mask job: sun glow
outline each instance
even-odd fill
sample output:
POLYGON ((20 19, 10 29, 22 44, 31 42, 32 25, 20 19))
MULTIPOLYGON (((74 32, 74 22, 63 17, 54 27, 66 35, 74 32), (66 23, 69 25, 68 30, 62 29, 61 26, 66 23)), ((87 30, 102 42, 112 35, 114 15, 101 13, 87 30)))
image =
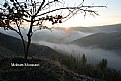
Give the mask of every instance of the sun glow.
POLYGON ((65 31, 68 31, 69 29, 69 27, 65 27, 65 31))

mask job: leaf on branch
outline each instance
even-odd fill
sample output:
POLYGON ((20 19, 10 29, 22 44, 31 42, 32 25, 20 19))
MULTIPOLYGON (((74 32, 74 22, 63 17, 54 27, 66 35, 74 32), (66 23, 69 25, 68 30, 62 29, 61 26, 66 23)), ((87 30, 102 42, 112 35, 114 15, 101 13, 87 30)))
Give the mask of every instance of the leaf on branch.
POLYGON ((59 23, 62 23, 62 20, 59 20, 59 23))
POLYGON ((56 19, 54 23, 57 23, 57 21, 56 19))
POLYGON ((49 18, 48 14, 46 17, 46 20, 50 19, 49 18))
POLYGON ((55 2, 59 0, 54 0, 55 2))
POLYGON ((32 6, 34 6, 34 3, 32 3, 32 6))
POLYGON ((52 22, 52 26, 53 25, 56 23, 52 22))
POLYGON ((5 2, 3 6, 4 7, 6 8, 8 5, 9 4, 5 2))
POLYGON ((10 6, 9 5, 7 9, 10 10, 10 6))
POLYGON ((13 6, 17 7, 16 6, 16 3, 14 1, 13 6))
POLYGON ((14 2, 14 0, 9 0, 12 2, 14 2))
POLYGON ((61 19, 62 17, 62 15, 58 15, 58 19, 61 19))
POLYGON ((48 19, 50 20, 48 21, 52 21, 53 23, 53 18, 52 17, 48 19))
POLYGON ((27 8, 27 4, 25 3, 24 2, 24 7, 27 8))

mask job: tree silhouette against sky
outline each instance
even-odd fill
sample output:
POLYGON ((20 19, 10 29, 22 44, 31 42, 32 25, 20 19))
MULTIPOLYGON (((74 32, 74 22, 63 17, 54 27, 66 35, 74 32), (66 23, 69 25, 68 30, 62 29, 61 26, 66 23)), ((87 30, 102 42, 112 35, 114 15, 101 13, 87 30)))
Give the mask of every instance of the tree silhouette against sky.
POLYGON ((51 31, 51 29, 54 27, 51 27, 44 22, 49 22, 53 25, 60 23, 62 23, 69 19, 75 15, 79 13, 80 13, 84 14, 84 18, 85 17, 87 13, 88 13, 94 16, 94 15, 98 15, 97 11, 94 11, 93 8, 98 7, 105 7, 107 6, 102 6, 88 5, 84 5, 84 0, 81 1, 83 2, 79 2, 78 1, 79 5, 73 6, 65 6, 65 1, 61 0, 41 0, 40 2, 37 0, 20 0, 22 1, 16 0, 5 0, 4 4, 0 6, 3 6, 1 7, 0 8, 0 27, 4 28, 4 30, 10 30, 14 31, 21 37, 24 49, 25 56, 24 57, 26 60, 27 58, 29 53, 29 49, 31 42, 32 35, 33 35, 35 31, 43 29, 47 29, 51 31), (21 29, 26 27, 23 27, 23 24, 27 24, 28 22, 27 32, 26 37, 27 35, 27 44, 25 43, 25 39, 22 33, 21 29))

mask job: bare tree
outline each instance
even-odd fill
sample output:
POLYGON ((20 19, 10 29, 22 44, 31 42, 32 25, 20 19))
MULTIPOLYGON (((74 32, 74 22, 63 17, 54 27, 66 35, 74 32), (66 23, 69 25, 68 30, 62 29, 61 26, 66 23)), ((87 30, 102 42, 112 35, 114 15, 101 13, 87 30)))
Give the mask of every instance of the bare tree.
POLYGON ((106 7, 104 6, 93 6, 95 5, 88 6, 84 6, 84 0, 79 4, 80 5, 68 7, 64 6, 65 2, 60 0, 42 0, 39 2, 36 0, 24 0, 26 1, 11 0, 9 1, 5 0, 4 4, 0 6, 0 27, 4 28, 6 30, 10 30, 14 31, 21 37, 23 44, 25 56, 24 55, 25 59, 27 59, 29 51, 29 48, 31 43, 31 39, 33 34, 36 30, 47 29, 51 30, 54 27, 49 27, 45 24, 43 24, 47 21, 51 22, 52 25, 59 23, 62 23, 78 13, 79 12, 83 13, 85 17, 87 13, 90 13, 92 15, 98 15, 98 13, 97 12, 93 10, 93 8, 98 7, 106 7), (21 28, 25 28, 21 26, 26 23, 29 23, 27 35, 27 44, 25 44, 25 40, 21 31, 21 28), (66 14, 63 13, 66 11, 66 14), (54 6, 55 4, 56 6, 56 7, 54 6), (56 14, 56 15, 53 14, 57 13, 56 14))

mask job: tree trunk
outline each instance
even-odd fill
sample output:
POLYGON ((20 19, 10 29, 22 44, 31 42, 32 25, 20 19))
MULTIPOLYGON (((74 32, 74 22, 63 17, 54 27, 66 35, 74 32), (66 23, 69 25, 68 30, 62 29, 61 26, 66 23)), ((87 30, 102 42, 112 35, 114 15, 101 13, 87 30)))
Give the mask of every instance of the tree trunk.
POLYGON ((31 42, 32 33, 32 29, 34 21, 34 17, 32 17, 31 20, 30 28, 28 33, 27 36, 28 36, 27 47, 25 57, 25 59, 27 59, 29 52, 29 50, 31 42))
POLYGON ((28 35, 28 37, 27 48, 25 56, 25 59, 27 59, 29 52, 30 45, 31 41, 31 36, 28 35))
POLYGON ((24 58, 27 59, 26 57, 27 53, 25 40, 24 39, 21 33, 19 33, 20 36, 22 41, 24 53, 24 56, 25 54, 24 58))

